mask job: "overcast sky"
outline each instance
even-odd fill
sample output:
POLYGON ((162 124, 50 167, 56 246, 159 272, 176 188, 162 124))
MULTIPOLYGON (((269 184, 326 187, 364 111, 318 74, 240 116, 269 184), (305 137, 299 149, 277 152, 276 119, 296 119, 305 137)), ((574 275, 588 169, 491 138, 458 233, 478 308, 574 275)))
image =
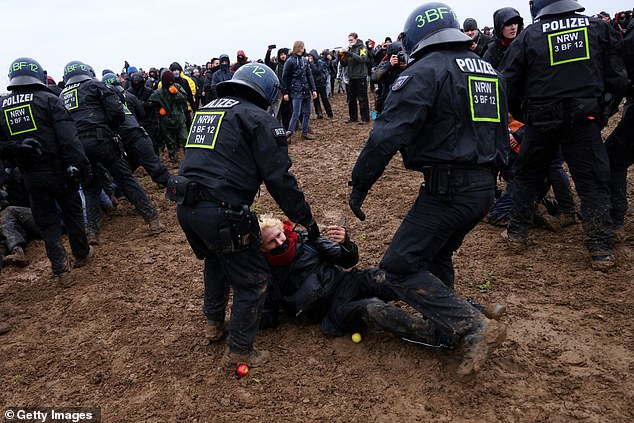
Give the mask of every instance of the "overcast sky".
MULTIPOLYGON (((168 66, 173 61, 203 64, 212 57, 225 53, 235 62, 237 50, 242 49, 251 60, 263 58, 269 44, 290 48, 294 40, 304 40, 307 50, 339 47, 347 44, 347 35, 354 30, 360 38, 381 41, 387 36, 394 38, 402 31, 406 18, 416 6, 424 3, 401 0, 363 0, 262 1, 242 0, 237 2, 193 0, 179 2, 162 0, 110 2, 86 0, 24 0, 11 2, 10 8, 4 4, 1 16, 3 37, 0 61, 5 70, 16 57, 34 57, 57 81, 62 78, 64 64, 77 59, 93 66, 99 76, 105 67, 120 73, 125 60, 139 68, 168 66)), ((468 17, 474 17, 481 28, 487 25, 492 26, 492 14, 496 9, 507 6, 516 7, 527 23, 531 22, 527 0, 507 0, 496 2, 477 0, 446 1, 454 9, 461 23, 468 17)), ((618 11, 630 9, 633 5, 631 0, 580 0, 589 15, 605 10, 612 15, 618 11)), ((0 91, 5 91, 8 81, 5 71, 0 76, 0 91)))

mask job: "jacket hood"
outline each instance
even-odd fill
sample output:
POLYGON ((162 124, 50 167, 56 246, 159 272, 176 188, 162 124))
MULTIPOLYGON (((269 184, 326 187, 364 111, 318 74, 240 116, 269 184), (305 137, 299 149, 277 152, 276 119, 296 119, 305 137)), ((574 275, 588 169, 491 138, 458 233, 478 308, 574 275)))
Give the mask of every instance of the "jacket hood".
POLYGON ((312 49, 308 54, 312 56, 314 61, 317 62, 318 58, 319 60, 319 55, 316 50, 317 49, 312 49))
POLYGON ((280 55, 283 53, 288 57, 289 53, 289 49, 287 48, 279 48, 277 52, 277 56, 278 62, 281 61, 280 55))
POLYGON ((244 57, 245 61, 246 61, 247 57, 243 50, 238 50, 237 53, 237 57, 241 57, 240 56, 244 57))
POLYGON ((169 70, 171 71, 178 70, 181 72, 183 72, 183 68, 181 66, 178 62, 174 62, 169 66, 169 70))
POLYGON ((387 46, 386 53, 388 59, 393 55, 399 54, 397 53, 402 50, 402 44, 399 42, 394 42, 387 46))
POLYGON ((226 54, 221 54, 219 57, 219 61, 222 62, 224 60, 230 61, 229 56, 226 54))
POLYGON ((494 24, 495 34, 497 38, 502 38, 502 33, 503 27, 511 21, 516 20, 518 24, 518 35, 523 28, 523 20, 520 15, 518 11, 514 8, 510 7, 506 7, 495 11, 493 16, 494 24))

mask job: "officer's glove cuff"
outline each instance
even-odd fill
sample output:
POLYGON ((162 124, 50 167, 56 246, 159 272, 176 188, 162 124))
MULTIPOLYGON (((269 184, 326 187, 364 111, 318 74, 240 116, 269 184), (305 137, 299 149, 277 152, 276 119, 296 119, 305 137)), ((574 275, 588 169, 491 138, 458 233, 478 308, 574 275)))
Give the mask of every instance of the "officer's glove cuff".
POLYGON ((366 217, 365 213, 360 209, 367 195, 367 191, 354 187, 352 191, 349 198, 349 205, 351 209, 355 215, 359 220, 364 221, 366 217))

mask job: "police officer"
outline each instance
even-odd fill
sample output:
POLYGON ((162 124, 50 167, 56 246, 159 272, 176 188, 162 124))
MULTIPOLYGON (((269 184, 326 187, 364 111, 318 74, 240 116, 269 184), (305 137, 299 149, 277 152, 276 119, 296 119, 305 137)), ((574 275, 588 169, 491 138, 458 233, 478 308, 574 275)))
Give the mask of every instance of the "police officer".
POLYGON ((634 21, 631 21, 623 38, 623 55, 626 68, 630 81, 627 96, 627 101, 623 109, 622 117, 617 126, 607 139, 605 143, 610 163, 610 189, 612 209, 613 231, 615 241, 623 241, 628 238, 624 226, 624 219, 628 209, 627 190, 627 170, 634 162, 634 84, 634 38, 634 21))
POLYGON ((308 228, 312 240, 319 236, 319 229, 290 168, 285 130, 267 109, 278 107, 281 99, 278 78, 270 68, 262 64, 250 63, 240 67, 231 80, 218 84, 217 91, 219 97, 200 109, 194 118, 179 176, 170 181, 167 194, 177 191, 173 183, 184 178, 178 185, 184 187, 185 195, 179 197, 177 211, 178 220, 196 256, 204 261, 204 277, 205 289, 203 310, 208 320, 207 336, 210 341, 219 341, 225 333, 224 319, 230 285, 234 291, 226 353, 223 360, 227 366, 243 361, 253 367, 268 361, 269 352, 253 350, 253 342, 258 328, 270 273, 266 260, 259 252, 260 232, 256 215, 248 211, 262 182, 288 217, 308 228))
MULTIPOLYGON (((150 234, 158 234, 164 230, 164 226, 160 223, 157 212, 151 204, 146 194, 137 181, 123 157, 124 153, 115 131, 125 122, 125 111, 116 94, 102 82, 92 77, 94 73, 91 67, 79 61, 71 61, 64 67, 64 79, 66 86, 60 96, 76 123, 80 139, 93 168, 99 162, 106 168, 129 201, 133 204, 149 225, 150 234)), ((100 212, 98 199, 102 187, 94 176, 84 187, 86 198, 86 207, 88 224, 87 234, 91 243, 98 244, 99 227, 98 222, 100 212)))
MULTIPOLYGON (((153 181, 166 188, 170 175, 167 169, 162 163, 157 155, 154 151, 152 142, 144 128, 140 126, 136 117, 138 115, 143 116, 145 112, 139 99, 128 91, 123 90, 118 77, 112 73, 108 73, 103 76, 102 81, 112 88, 119 97, 124 107, 125 113, 125 119, 117 131, 121 138, 126 154, 126 159, 133 173, 140 165, 144 168, 153 181)), ((134 74, 133 78, 139 74, 134 74)))
POLYGON ((515 164, 514 197, 507 231, 509 244, 514 248, 524 248, 532 222, 536 201, 549 165, 561 146, 564 158, 568 165, 581 201, 580 207, 585 235, 585 245, 591 255, 593 269, 603 270, 614 266, 615 260, 612 249, 608 158, 600 134, 601 125, 618 102, 608 100, 621 98, 628 82, 620 52, 621 42, 618 35, 605 22, 576 13, 586 10, 575 0, 536 0, 531 3, 531 15, 536 22, 526 28, 509 47, 499 66, 509 85, 509 106, 511 114, 526 124, 525 133, 518 159, 515 164))
POLYGON ((460 31, 458 20, 452 9, 443 3, 427 3, 415 9, 405 23, 403 45, 410 58, 409 66, 394 83, 367 142, 353 169, 350 207, 360 220, 366 219, 361 206, 368 192, 397 151, 401 150, 405 167, 424 173, 425 182, 415 203, 397 231, 379 266, 386 271, 386 282, 402 299, 409 298, 423 314, 447 332, 460 336, 466 348, 464 359, 457 372, 462 375, 471 374, 480 368, 490 353, 505 337, 506 329, 504 325, 486 318, 453 290, 454 274, 452 255, 461 245, 465 236, 485 215, 494 198, 495 170, 506 163, 508 143, 506 99, 503 78, 486 62, 469 50, 472 40, 460 31), (419 292, 422 284, 425 294, 407 295, 411 291, 419 292))
POLYGON ((92 253, 84 231, 82 207, 76 183, 70 179, 67 169, 71 168, 75 177, 84 180, 91 176, 91 167, 77 135, 77 130, 70 115, 59 98, 46 88, 46 80, 43 68, 38 62, 30 58, 19 58, 12 62, 9 68, 9 89, 11 93, 0 100, 3 113, 0 119, 0 149, 0 155, 15 160, 24 176, 34 220, 42 236, 53 273, 66 283, 70 278, 70 263, 61 239, 61 219, 63 219, 68 235, 72 253, 75 258, 74 267, 84 266, 92 253))

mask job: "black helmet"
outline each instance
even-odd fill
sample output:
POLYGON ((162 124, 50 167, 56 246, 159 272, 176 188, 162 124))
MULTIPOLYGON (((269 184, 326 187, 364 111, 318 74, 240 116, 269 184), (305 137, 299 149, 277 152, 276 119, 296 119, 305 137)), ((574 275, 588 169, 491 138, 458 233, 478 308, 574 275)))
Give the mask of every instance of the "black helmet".
POLYGON ((120 86, 120 81, 118 77, 113 73, 106 73, 102 78, 102 82, 106 83, 107 85, 116 86, 120 86))
POLYGON ((217 85, 217 92, 219 97, 225 96, 231 94, 231 91, 239 87, 247 87, 251 91, 257 94, 257 98, 263 101, 257 101, 257 104, 264 108, 271 107, 276 114, 281 98, 281 93, 279 80, 274 71, 264 64, 254 63, 247 63, 240 67, 234 74, 232 79, 222 82, 217 85))
POLYGON ((42 85, 46 85, 46 75, 44 70, 40 64, 32 58, 22 57, 13 61, 9 67, 9 75, 8 73, 9 82, 8 89, 19 86, 37 84, 42 85))
POLYGON ((434 2, 425 4, 416 8, 407 19, 404 27, 402 43, 405 50, 410 56, 415 58, 420 56, 425 48, 436 44, 455 43, 462 43, 468 46, 473 40, 461 31, 457 17, 453 10, 447 5, 442 3, 434 2))
POLYGON ((571 12, 581 12, 586 9, 575 0, 531 0, 529 3, 531 14, 534 20, 549 15, 556 15, 571 12))
POLYGON ((92 79, 94 72, 92 68, 84 63, 79 61, 70 61, 64 68, 64 72, 63 79, 66 84, 70 84, 87 80, 92 79))

